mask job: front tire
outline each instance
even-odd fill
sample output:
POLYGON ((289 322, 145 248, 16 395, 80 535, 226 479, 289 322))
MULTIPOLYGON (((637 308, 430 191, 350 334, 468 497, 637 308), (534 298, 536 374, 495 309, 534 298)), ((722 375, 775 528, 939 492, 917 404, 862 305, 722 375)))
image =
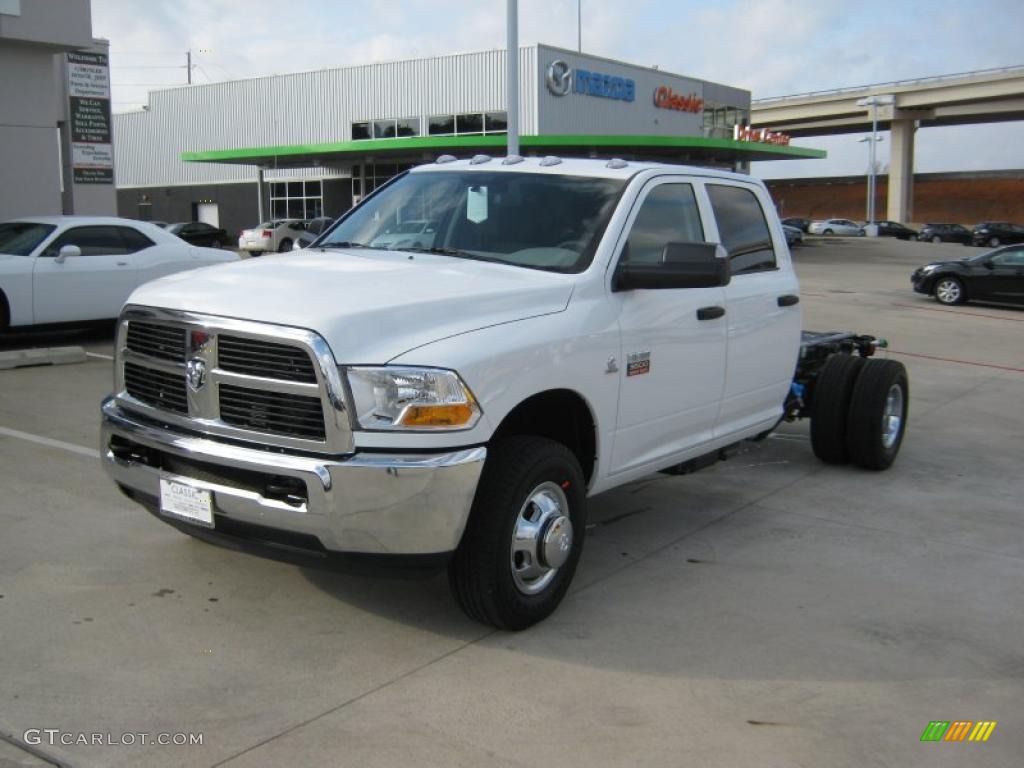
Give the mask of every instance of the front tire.
POLYGON ((561 602, 573 577, 582 549, 586 517, 586 484, 576 456, 562 444, 543 437, 514 436, 498 442, 489 452, 464 535, 449 567, 449 580, 452 592, 465 613, 474 620, 506 630, 522 630, 548 617, 561 602))
POLYGON ((293 247, 293 240, 286 238, 280 242, 278 250, 279 253, 290 252, 293 247))
POLYGON ((962 282, 957 278, 950 276, 940 277, 936 283, 933 291, 936 300, 941 304, 949 306, 961 304, 966 300, 966 293, 962 282))
POLYGON ((988 247, 994 248, 999 246, 1001 242, 998 237, 990 237, 988 241, 988 247))
POLYGON ((931 238, 931 242, 935 244, 939 244, 942 243, 942 239, 940 236, 936 235, 931 238))
POLYGON ((908 377, 903 364, 893 360, 876 359, 867 361, 857 380, 850 406, 847 429, 848 452, 852 461, 862 468, 878 471, 888 469, 899 452, 906 428, 909 394, 908 377))
POLYGON ((825 229, 823 233, 825 235, 830 235, 834 234, 833 230, 831 229, 825 229))

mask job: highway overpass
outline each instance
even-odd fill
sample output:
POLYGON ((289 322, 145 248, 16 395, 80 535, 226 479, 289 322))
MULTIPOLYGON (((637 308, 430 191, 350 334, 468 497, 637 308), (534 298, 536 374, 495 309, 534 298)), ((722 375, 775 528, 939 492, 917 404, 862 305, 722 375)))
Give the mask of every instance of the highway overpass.
POLYGON ((891 97, 892 105, 876 107, 879 129, 891 131, 887 219, 907 222, 912 216, 914 135, 917 127, 943 126, 1024 120, 1024 66, 987 70, 753 100, 750 123, 754 127, 783 132, 794 137, 870 132, 872 123, 872 107, 857 104, 873 97, 891 97))

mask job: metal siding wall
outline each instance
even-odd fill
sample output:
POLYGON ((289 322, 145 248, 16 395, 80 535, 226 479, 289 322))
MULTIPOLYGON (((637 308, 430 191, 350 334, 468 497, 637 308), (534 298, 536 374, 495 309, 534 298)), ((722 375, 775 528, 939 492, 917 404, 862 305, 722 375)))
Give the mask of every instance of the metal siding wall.
MULTIPOLYGON (((118 114, 113 117, 117 186, 122 187, 253 180, 255 166, 181 162, 181 152, 346 141, 351 139, 351 122, 370 119, 416 117, 425 120, 429 115, 505 109, 505 50, 488 51, 260 78, 151 92, 149 110, 118 114)), ((537 133, 536 96, 536 48, 527 46, 519 51, 521 134, 537 133)), ((276 176, 337 176, 345 173, 342 169, 316 168, 303 171, 280 171, 276 176)))

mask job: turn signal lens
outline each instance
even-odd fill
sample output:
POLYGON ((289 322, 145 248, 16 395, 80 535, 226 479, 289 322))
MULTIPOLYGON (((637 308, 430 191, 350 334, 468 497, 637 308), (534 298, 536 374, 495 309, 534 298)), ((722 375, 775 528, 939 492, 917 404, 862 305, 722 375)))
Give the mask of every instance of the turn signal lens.
POLYGON ((408 427, 459 427, 469 423, 474 415, 473 409, 469 403, 464 404, 421 406, 409 406, 401 418, 401 424, 408 427))

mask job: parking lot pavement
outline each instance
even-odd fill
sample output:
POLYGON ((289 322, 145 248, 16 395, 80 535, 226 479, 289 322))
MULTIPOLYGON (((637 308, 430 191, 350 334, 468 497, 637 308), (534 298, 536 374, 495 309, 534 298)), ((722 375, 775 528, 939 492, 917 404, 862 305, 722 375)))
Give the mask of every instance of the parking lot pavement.
MULTIPOLYGON (((587 545, 573 590, 554 617, 525 633, 493 632, 464 619, 448 596, 443 577, 423 582, 373 580, 304 570, 206 546, 158 522, 117 494, 90 454, 98 439, 97 404, 110 387, 110 362, 97 355, 82 365, 0 371, 0 641, 0 732, 20 738, 27 729, 57 729, 68 734, 202 733, 202 745, 46 745, 34 748, 75 765, 361 765, 557 765, 1018 766, 1024 746, 1021 724, 1024 549, 1019 456, 1024 424, 1024 311, 972 305, 949 310, 911 292, 907 275, 914 266, 963 247, 853 239, 812 241, 796 251, 807 328, 849 328, 886 337, 911 376, 910 428, 895 468, 883 474, 820 465, 809 452, 807 424, 795 424, 708 471, 685 477, 654 476, 593 499, 587 545), (933 720, 998 720, 988 743, 920 743, 924 728, 933 720)), ((92 354, 110 355, 109 332, 85 342, 92 354)))

